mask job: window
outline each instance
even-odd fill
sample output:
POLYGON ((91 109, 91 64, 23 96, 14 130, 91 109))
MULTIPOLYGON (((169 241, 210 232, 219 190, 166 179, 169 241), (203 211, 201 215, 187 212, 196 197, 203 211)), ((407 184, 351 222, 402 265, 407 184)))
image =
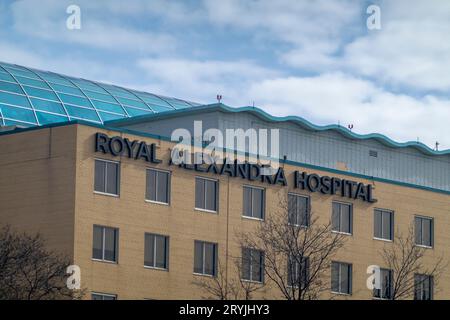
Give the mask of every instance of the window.
POLYGON ((288 214, 289 224, 297 226, 309 226, 310 214, 309 201, 308 197, 292 194, 288 194, 288 214))
POLYGON ((144 266, 148 267, 164 269, 168 269, 169 245, 169 237, 160 235, 146 233, 145 236, 144 259, 144 266))
POLYGON ((429 247, 433 247, 433 219, 428 217, 422 217, 416 216, 415 219, 415 244, 425 246, 429 247))
POLYGON ((111 294, 96 293, 92 293, 91 296, 91 300, 117 300, 117 295, 111 294))
POLYGON ((250 217, 260 219, 264 219, 265 201, 265 193, 264 189, 246 186, 243 186, 243 194, 244 198, 243 200, 244 206, 243 211, 244 209, 243 216, 250 217))
POLYGON ((374 209, 374 237, 380 239, 389 240, 393 240, 393 225, 394 227, 393 218, 393 212, 391 211, 379 209, 374 209))
POLYGON ((337 262, 332 262, 331 267, 331 288, 332 292, 336 293, 345 294, 352 294, 352 265, 347 263, 337 262))
POLYGON ((196 192, 195 205, 195 209, 205 210, 215 212, 217 212, 218 206, 218 181, 214 180, 196 177, 195 194, 196 192))
POLYGON ((415 274, 414 279, 415 288, 414 297, 415 300, 432 300, 433 298, 433 276, 426 275, 422 274, 415 274))
POLYGON ((242 279, 252 281, 259 282, 263 282, 264 276, 264 252, 256 249, 246 248, 242 248, 242 279))
POLYGON ((95 159, 95 175, 94 190, 97 192, 114 195, 119 195, 119 174, 120 176, 119 167, 119 163, 110 161, 100 160, 95 159))
POLYGON ((382 268, 380 271, 381 283, 380 281, 381 288, 379 289, 374 289, 373 292, 373 297, 381 299, 391 299, 392 291, 392 270, 382 268))
POLYGON ((150 201, 161 203, 169 204, 170 198, 170 173, 166 171, 162 171, 153 169, 147 169, 146 173, 147 177, 146 190, 146 199, 150 201))
POLYGON ((337 202, 332 202, 332 230, 334 231, 351 234, 352 232, 352 205, 350 204, 341 203, 337 202))
POLYGON ((304 289, 309 277, 309 257, 294 257, 292 256, 288 258, 288 284, 293 287, 302 288, 300 289, 304 289))
POLYGON ((117 262, 118 254, 118 236, 119 230, 115 228, 106 227, 100 226, 95 225, 93 231, 93 259, 111 262, 117 262))
POLYGON ((216 275, 217 265, 217 244, 213 243, 205 242, 196 240, 194 243, 194 273, 199 274, 214 276, 216 275))

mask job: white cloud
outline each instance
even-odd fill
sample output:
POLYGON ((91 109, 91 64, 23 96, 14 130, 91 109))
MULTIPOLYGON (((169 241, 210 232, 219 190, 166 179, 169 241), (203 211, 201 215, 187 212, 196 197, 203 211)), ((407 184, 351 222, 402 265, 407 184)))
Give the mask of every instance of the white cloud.
MULTIPOLYGON (((450 33, 450 1, 433 2, 397 0, 380 2, 382 23, 381 31, 367 31, 365 23, 366 14, 363 2, 322 0, 316 1, 267 0, 255 1, 222 1, 204 0, 202 5, 193 6, 187 2, 138 0, 125 3, 117 0, 107 2, 79 0, 82 11, 83 32, 71 32, 65 28, 65 8, 72 2, 43 0, 36 6, 36 1, 24 0, 13 4, 13 32, 17 33, 18 42, 12 43, 6 40, 0 41, 0 59, 16 63, 125 86, 205 103, 215 102, 216 94, 222 94, 224 103, 233 106, 251 105, 253 101, 260 107, 276 115, 299 115, 315 123, 326 124, 339 122, 344 125, 352 123, 358 133, 380 132, 400 141, 414 140, 418 137, 430 146, 438 139, 442 148, 450 148, 449 122, 450 116, 450 99, 436 96, 436 91, 443 95, 450 89, 450 41, 445 41, 450 33), (260 60, 256 54, 224 61, 219 47, 196 46, 196 40, 212 39, 216 33, 234 35, 240 32, 247 41, 250 37, 265 56, 260 60), (77 56, 64 48, 76 43, 83 55, 77 56), (129 59, 122 64, 98 50, 129 59), (189 47, 180 47, 188 38, 174 38, 185 31, 189 33, 189 47), (203 58, 192 59, 194 51, 203 58), (267 61, 270 56, 277 57, 277 61, 267 61), (302 74, 306 69, 312 76, 302 74), (35 50, 33 43, 41 43, 35 50)), ((241 39, 226 44, 239 47, 241 39)))
POLYGON ((14 30, 24 35, 37 39, 51 41, 55 43, 62 43, 80 45, 97 48, 111 49, 117 52, 126 51, 135 53, 154 54, 175 49, 176 41, 170 34, 130 28, 127 23, 121 23, 120 19, 113 19, 111 9, 123 8, 123 4, 113 3, 96 2, 95 6, 90 2, 81 1, 79 5, 81 9, 81 30, 69 30, 66 26, 66 20, 70 15, 66 13, 66 9, 71 2, 63 1, 40 0, 38 6, 36 1, 27 0, 14 2, 11 6, 14 30))
POLYGON ((272 70, 260 67, 249 61, 230 62, 216 61, 200 61, 165 59, 146 59, 139 62, 140 66, 151 80, 150 84, 139 89, 181 97, 195 101, 209 103, 214 102, 217 93, 221 93, 224 97, 223 103, 234 106, 251 105, 253 101, 260 107, 272 114, 280 116, 289 115, 299 115, 315 123, 324 124, 339 123, 343 125, 354 124, 354 132, 363 133, 380 132, 398 141, 410 141, 418 138, 432 148, 438 139, 441 149, 450 147, 450 138, 448 134, 448 119, 450 119, 450 100, 442 99, 429 95, 422 98, 416 98, 403 94, 395 94, 375 85, 370 81, 339 72, 322 74, 317 76, 303 77, 285 76, 272 70))
POLYGON ((339 50, 343 42, 344 34, 349 36, 355 31, 352 23, 358 18, 361 6, 353 1, 347 0, 336 1, 320 0, 312 2, 308 1, 279 0, 245 1, 234 0, 226 1, 204 0, 205 7, 211 23, 217 25, 238 30, 243 29, 252 32, 256 38, 261 38, 263 42, 268 39, 274 41, 283 42, 288 45, 286 51, 275 50, 282 60, 294 66, 311 67, 311 62, 328 65, 328 56, 339 50))
POLYGON ((56 56, 44 54, 40 52, 31 51, 26 48, 14 43, 6 41, 0 41, 0 61, 21 65, 28 67, 65 74, 71 76, 117 84, 120 82, 125 83, 131 79, 135 78, 132 71, 126 66, 112 65, 107 62, 99 61, 88 61, 81 57, 77 57, 71 54, 63 53, 56 56))
POLYGON ((375 78, 378 81, 386 83, 396 87, 400 86, 412 89, 448 91, 450 87, 450 41, 447 41, 450 33, 450 1, 434 1, 430 2, 418 1, 401 1, 385 1, 381 7, 382 17, 382 29, 378 31, 373 31, 347 45, 342 62, 344 66, 350 67, 350 71, 375 78))
POLYGON ((280 73, 260 66, 252 62, 243 60, 230 62, 211 60, 200 61, 183 59, 172 59, 163 58, 159 59, 143 59, 138 62, 138 66, 144 70, 146 75, 152 84, 145 86, 148 90, 156 90, 169 95, 188 98, 195 101, 215 101, 216 94, 222 94, 226 102, 230 104, 240 104, 244 93, 251 83, 257 79, 272 78, 280 73))
POLYGON ((394 94, 376 86, 371 82, 353 77, 340 73, 333 73, 310 77, 296 77, 272 79, 253 84, 248 93, 259 98, 257 105, 261 105, 269 112, 276 115, 300 115, 315 123, 327 124, 340 122, 342 125, 353 124, 355 132, 362 133, 380 132, 400 141, 410 141, 418 138, 432 148, 438 139, 441 144, 441 148, 450 146, 448 123, 450 116, 450 101, 429 96, 420 99, 416 99, 404 94, 394 94))

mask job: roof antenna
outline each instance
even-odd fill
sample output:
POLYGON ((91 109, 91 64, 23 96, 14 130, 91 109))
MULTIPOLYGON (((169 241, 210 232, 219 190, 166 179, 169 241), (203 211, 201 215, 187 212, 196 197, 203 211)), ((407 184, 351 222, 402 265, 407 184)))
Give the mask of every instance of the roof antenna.
POLYGON ((348 127, 348 128, 351 132, 354 126, 353 124, 349 124, 348 127))
POLYGON ((253 108, 255 108, 255 101, 253 101, 252 104, 253 108))
POLYGON ((439 150, 439 146, 441 144, 437 141, 436 140, 435 146, 435 150, 438 151, 439 150))
POLYGON ((223 95, 217 94, 216 98, 219 104, 220 102, 221 104, 222 96, 223 95))

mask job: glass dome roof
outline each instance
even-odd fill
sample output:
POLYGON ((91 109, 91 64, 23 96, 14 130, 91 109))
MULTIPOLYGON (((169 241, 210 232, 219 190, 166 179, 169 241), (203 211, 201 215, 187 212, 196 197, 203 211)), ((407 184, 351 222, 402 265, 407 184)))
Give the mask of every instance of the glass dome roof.
POLYGON ((116 86, 63 75, 55 73, 37 70, 21 66, 0 62, 0 125, 14 125, 26 127, 79 119, 96 123, 101 123, 111 120, 192 107, 199 106, 201 104, 139 91, 132 90, 116 86))

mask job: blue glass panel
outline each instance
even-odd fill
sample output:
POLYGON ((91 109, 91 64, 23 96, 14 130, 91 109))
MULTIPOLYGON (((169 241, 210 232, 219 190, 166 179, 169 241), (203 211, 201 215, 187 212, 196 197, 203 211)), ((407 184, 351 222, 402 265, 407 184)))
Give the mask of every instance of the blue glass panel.
POLYGON ((52 91, 41 89, 36 88, 27 86, 23 86, 24 89, 26 93, 30 96, 31 96, 58 101, 58 98, 54 92, 52 91))
POLYGON ((25 96, 21 95, 7 93, 5 92, 1 92, 0 95, 0 103, 3 103, 16 105, 31 108, 31 106, 28 100, 25 96))
POLYGON ((37 111, 36 114, 40 124, 44 125, 47 124, 53 123, 64 122, 69 121, 68 117, 60 116, 42 112, 37 111))
POLYGON ((47 111, 56 113, 61 114, 66 114, 63 107, 61 103, 59 103, 51 101, 43 100, 35 98, 30 98, 31 101, 33 105, 36 110, 47 111))
POLYGON ((172 105, 177 109, 181 109, 191 107, 189 104, 184 101, 176 99, 164 97, 162 98, 172 105))
POLYGON ((125 113, 121 106, 120 105, 104 102, 99 101, 95 100, 91 100, 95 107, 100 110, 113 112, 125 115, 125 113))
POLYGON ((57 84, 61 84, 69 86, 73 86, 73 84, 69 81, 59 76, 43 72, 37 72, 42 78, 49 82, 57 84))
POLYGON ((87 90, 84 90, 84 92, 89 98, 99 100, 105 101, 117 104, 117 100, 114 99, 111 95, 103 94, 87 90))
POLYGON ((77 79, 71 78, 71 82, 72 81, 78 86, 83 89, 85 89, 89 90, 106 94, 107 93, 104 89, 97 85, 93 83, 86 81, 87 80, 77 79))
POLYGON ((95 110, 82 108, 66 105, 66 108, 70 116, 80 118, 82 119, 95 121, 100 122, 100 120, 95 110))
POLYGON ((17 93, 22 94, 24 94, 23 90, 22 90, 18 84, 11 83, 2 81, 0 81, 0 90, 17 93))
POLYGON ((18 76, 16 76, 17 81, 23 85, 28 85, 36 87, 43 88, 50 90, 52 89, 45 83, 45 82, 34 79, 27 78, 18 76))
POLYGON ((0 65, 4 67, 17 69, 20 70, 29 71, 26 68, 21 66, 8 63, 2 62, 1 61, 0 65))
POLYGON ((15 69, 6 67, 5 69, 7 69, 11 74, 21 76, 37 79, 39 79, 39 77, 33 73, 28 71, 15 69))
POLYGON ((4 119, 5 124, 6 126, 15 125, 23 127, 31 127, 36 125, 34 124, 24 123, 22 122, 6 119, 4 119))
POLYGON ((130 99, 119 97, 116 98, 122 103, 122 104, 131 106, 146 109, 148 109, 148 106, 142 102, 130 99))
POLYGON ((31 122, 32 123, 36 123, 36 119, 35 118, 33 110, 3 105, 0 105, 0 107, 3 117, 21 121, 31 122))
POLYGON ((60 93, 59 95, 61 99, 64 103, 74 104, 75 105, 88 107, 92 108, 92 106, 88 99, 76 96, 60 93))
POLYGON ((0 72, 0 80, 4 80, 14 82, 16 82, 12 76, 6 73, 0 72))
POLYGON ((162 112, 174 110, 172 107, 169 108, 156 105, 150 105, 151 108, 156 112, 162 112))
POLYGON ((136 116, 145 114, 149 114, 154 113, 148 109, 147 110, 137 109, 130 107, 125 107, 125 108, 130 116, 136 116))
POLYGON ((112 120, 125 118, 125 116, 121 115, 114 114, 103 112, 100 111, 99 113, 103 121, 108 121, 112 120))
POLYGON ((58 92, 66 93, 71 94, 82 96, 84 96, 82 92, 77 88, 58 84, 52 84, 53 89, 58 92))
POLYGON ((112 95, 120 97, 124 97, 132 99, 136 99, 136 96, 124 90, 121 90, 115 87, 111 88, 107 87, 108 90, 112 95))
POLYGON ((173 109, 173 107, 165 101, 155 96, 150 95, 148 94, 138 93, 136 94, 146 102, 152 105, 158 105, 172 109, 173 109))

